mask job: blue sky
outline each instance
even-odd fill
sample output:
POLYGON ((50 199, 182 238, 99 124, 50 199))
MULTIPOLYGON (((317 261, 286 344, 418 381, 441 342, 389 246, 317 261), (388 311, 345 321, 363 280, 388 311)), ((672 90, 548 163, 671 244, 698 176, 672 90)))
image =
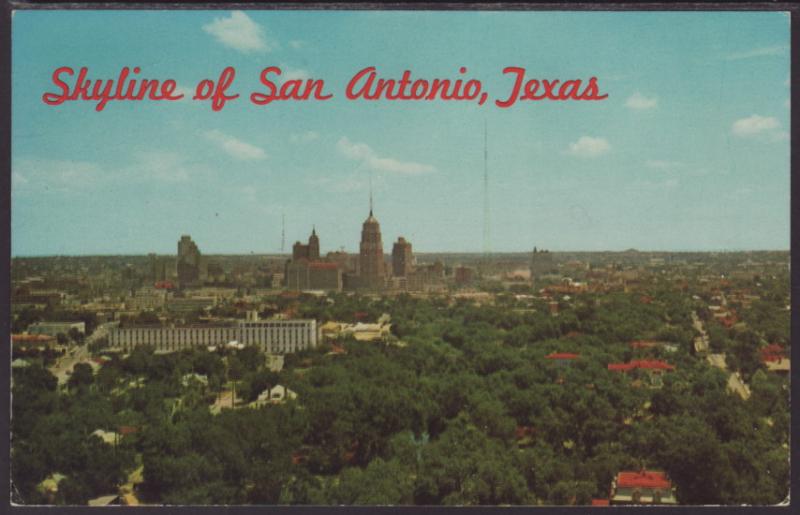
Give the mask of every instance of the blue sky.
POLYGON ((13 19, 12 255, 172 253, 181 234, 190 233, 204 253, 278 252, 281 245, 281 215, 286 214, 286 249, 316 226, 323 250, 357 251, 361 224, 367 216, 370 176, 386 252, 400 234, 412 242, 416 251, 480 251, 483 247, 483 125, 489 130, 490 250, 527 251, 535 246, 557 250, 693 250, 788 249, 790 240, 789 143, 789 16, 783 13, 354 12, 206 11, 178 12, 118 11, 17 11, 13 19), (397 78, 408 68, 415 78, 458 78, 461 65, 469 69, 464 77, 480 79, 491 99, 507 97, 513 81, 501 73, 504 66, 524 66, 530 79, 584 79, 595 76, 608 99, 596 102, 520 102, 508 109, 465 102, 353 102, 343 96, 348 79, 365 66, 376 66, 381 77, 397 78), (141 66, 141 78, 175 79, 187 93, 203 78, 216 78, 225 66, 234 66, 238 74, 230 91, 243 95, 215 113, 207 102, 111 102, 99 113, 90 101, 45 106, 41 94, 58 91, 50 77, 58 66, 89 67, 89 78, 114 79, 123 66, 141 66), (279 102, 257 107, 247 100, 250 92, 265 90, 258 82, 262 68, 275 65, 291 78, 322 78, 335 98, 326 102, 279 102))

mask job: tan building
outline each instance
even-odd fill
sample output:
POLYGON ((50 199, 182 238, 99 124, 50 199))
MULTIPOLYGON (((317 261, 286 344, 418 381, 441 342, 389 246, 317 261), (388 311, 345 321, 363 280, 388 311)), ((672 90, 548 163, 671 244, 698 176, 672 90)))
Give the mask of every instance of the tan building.
POLYGON ((217 298, 212 296, 196 296, 192 297, 182 297, 172 298, 167 301, 166 306, 167 310, 176 314, 184 315, 203 310, 209 307, 215 306, 217 303, 217 298))
POLYGON ((177 245, 177 256, 176 269, 179 285, 182 288, 197 282, 200 278, 201 262, 201 255, 198 247, 189 235, 182 235, 177 245))
POLYGON ((126 305, 129 309, 136 310, 157 310, 163 308, 167 300, 167 291, 161 288, 145 287, 137 290, 126 303, 126 305))
POLYGON ((393 245, 392 256, 392 275, 395 277, 407 277, 410 273, 412 269, 413 260, 412 245, 401 236, 393 245))
POLYGON ((363 223, 361 237, 359 257, 359 287, 365 289, 382 289, 385 284, 385 267, 381 235, 379 222, 373 215, 372 209, 370 209, 369 216, 363 223))
POLYGON ((293 247, 293 258, 286 263, 284 273, 285 285, 287 289, 295 291, 341 291, 343 287, 343 279, 342 268, 337 261, 327 259, 323 260, 320 257, 320 244, 314 228, 306 246, 297 241, 293 247))
POLYGON ((320 245, 318 236, 316 235, 315 228, 312 228, 312 232, 306 245, 302 244, 298 241, 293 245, 293 251, 292 260, 295 261, 302 259, 306 259, 312 261, 320 259, 320 245))
POLYGON ((328 291, 341 291, 343 286, 342 272, 337 263, 333 263, 321 261, 309 261, 301 258, 301 260, 288 262, 286 266, 285 279, 287 289, 297 291, 317 290, 328 291))

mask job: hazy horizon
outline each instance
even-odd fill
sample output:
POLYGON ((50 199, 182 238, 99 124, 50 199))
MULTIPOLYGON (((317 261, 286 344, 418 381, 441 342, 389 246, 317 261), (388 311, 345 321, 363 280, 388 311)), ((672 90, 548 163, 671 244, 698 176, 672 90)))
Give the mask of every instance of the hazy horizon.
MULTIPOLYGON (((635 249, 631 248, 614 250, 558 249, 542 248, 555 254, 572 253, 624 253, 632 251, 639 253, 671 253, 675 254, 714 253, 762 253, 783 252, 790 253, 792 249, 772 249, 762 248, 740 249, 670 249, 664 250, 642 249, 635 249)), ((177 256, 176 252, 169 253, 163 252, 139 252, 141 253, 87 254, 45 254, 11 255, 12 259, 25 258, 74 257, 145 257, 152 253, 159 257, 168 256, 177 256)), ((220 256, 225 257, 258 256, 269 257, 291 257, 292 252, 266 252, 258 251, 238 253, 213 252, 206 252, 200 247, 201 255, 208 257, 220 256)), ((421 251, 414 250, 413 255, 418 256, 447 254, 462 255, 483 255, 483 251, 429 251, 425 250, 421 251)), ((505 255, 532 254, 532 250, 501 251, 490 252, 488 257, 505 255)), ((391 248, 384 248, 384 255, 391 256, 391 248)), ((348 254, 357 256, 359 251, 349 251, 345 250, 348 254)), ((322 249, 320 253, 324 256, 328 251, 322 249)))

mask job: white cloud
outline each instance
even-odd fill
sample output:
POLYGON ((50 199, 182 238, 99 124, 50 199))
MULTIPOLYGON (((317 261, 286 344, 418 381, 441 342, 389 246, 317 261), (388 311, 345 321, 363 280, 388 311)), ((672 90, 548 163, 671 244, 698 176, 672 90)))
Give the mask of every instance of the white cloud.
POLYGON ((28 192, 39 194, 47 192, 69 193, 83 193, 95 191, 102 188, 116 188, 132 182, 153 181, 172 183, 185 181, 190 178, 191 173, 204 173, 206 169, 201 165, 189 165, 181 154, 167 151, 150 150, 133 153, 131 162, 117 168, 86 161, 58 160, 29 157, 16 159, 12 166, 12 188, 16 194, 28 192))
POLYGON ((652 97, 650 98, 646 97, 637 91, 632 96, 628 98, 625 104, 628 108, 639 110, 651 109, 657 106, 658 102, 657 97, 652 97))
POLYGON ((203 30, 214 37, 217 41, 226 46, 245 53, 256 52, 267 52, 272 50, 272 46, 265 37, 263 28, 251 19, 248 15, 241 11, 232 11, 230 17, 215 18, 211 23, 202 26, 203 30))
POLYGON ((308 131, 298 134, 294 134, 290 135, 290 142, 295 143, 305 143, 317 140, 319 138, 319 134, 314 131, 308 131))
POLYGON ((165 151, 150 150, 143 152, 139 152, 135 154, 136 162, 126 169, 121 170, 123 174, 127 173, 136 176, 148 177, 165 182, 182 182, 188 180, 190 175, 189 168, 186 164, 183 156, 175 152, 165 151))
POLYGON ((685 165, 683 163, 678 161, 656 160, 646 160, 645 165, 649 168, 661 170, 666 170, 683 167, 685 165))
POLYGON ((609 152, 611 147, 607 140, 603 138, 586 136, 579 137, 578 142, 570 143, 568 153, 575 156, 585 158, 591 158, 600 156, 609 152))
POLYGON ((402 161, 392 158, 378 156, 367 144, 352 142, 346 137, 342 137, 337 143, 337 147, 340 153, 349 159, 361 161, 366 166, 378 171, 382 171, 406 175, 417 175, 436 171, 435 167, 431 165, 408 161, 402 161))
POLYGON ((773 117, 765 117, 754 114, 749 117, 736 120, 733 124, 731 129, 734 134, 741 137, 747 137, 756 135, 768 131, 772 131, 778 129, 780 125, 779 121, 773 117))
POLYGON ((301 69, 296 69, 292 68, 282 63, 280 67, 282 72, 279 78, 279 82, 282 84, 290 80, 305 80, 311 78, 310 74, 307 70, 301 69))
POLYGON ((730 54, 725 58, 728 60, 738 60, 758 57, 775 56, 784 54, 787 50, 789 46, 771 46, 769 47, 762 47, 753 49, 746 51, 730 54))
POLYGON ((85 190, 104 178, 103 169, 95 163, 86 161, 60 160, 33 158, 21 158, 14 160, 12 167, 12 189, 16 192, 29 190, 39 192, 47 191, 74 192, 85 190))
POLYGON ((293 49, 298 50, 303 48, 306 46, 306 42, 302 40, 292 40, 290 41, 289 42, 289 46, 293 49))
POLYGON ((253 145, 240 140, 215 129, 210 131, 205 132, 205 136, 208 140, 213 142, 220 146, 226 153, 235 158, 241 160, 259 160, 267 157, 265 151, 259 147, 253 145))

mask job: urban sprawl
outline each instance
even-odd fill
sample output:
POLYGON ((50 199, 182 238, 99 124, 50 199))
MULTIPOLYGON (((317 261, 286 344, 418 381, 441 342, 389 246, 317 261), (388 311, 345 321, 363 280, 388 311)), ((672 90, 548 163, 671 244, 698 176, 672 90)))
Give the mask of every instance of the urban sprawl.
POLYGON ((412 243, 400 235, 385 255, 379 223, 371 209, 362 226, 359 253, 323 252, 316 228, 287 255, 204 255, 189 235, 180 236, 176 255, 15 257, 12 261, 12 500, 21 504, 294 504, 465 505, 776 504, 785 501, 789 487, 789 251, 708 252, 601 252, 413 253, 412 243))

